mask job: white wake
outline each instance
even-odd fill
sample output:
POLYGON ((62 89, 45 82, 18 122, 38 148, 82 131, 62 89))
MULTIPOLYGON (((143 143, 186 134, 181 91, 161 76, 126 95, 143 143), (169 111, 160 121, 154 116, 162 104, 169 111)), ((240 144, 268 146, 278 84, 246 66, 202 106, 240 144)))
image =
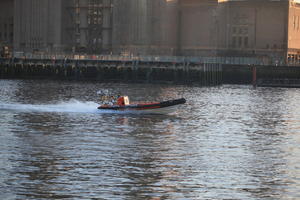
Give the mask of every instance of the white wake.
POLYGON ((76 100, 71 100, 67 102, 62 102, 54 104, 36 104, 38 105, 32 104, 23 104, 13 103, 15 104, 0 103, 0 110, 10 110, 24 112, 66 112, 71 113, 69 112, 76 113, 96 113, 100 111, 96 108, 100 105, 98 104, 90 101, 84 102, 76 100))

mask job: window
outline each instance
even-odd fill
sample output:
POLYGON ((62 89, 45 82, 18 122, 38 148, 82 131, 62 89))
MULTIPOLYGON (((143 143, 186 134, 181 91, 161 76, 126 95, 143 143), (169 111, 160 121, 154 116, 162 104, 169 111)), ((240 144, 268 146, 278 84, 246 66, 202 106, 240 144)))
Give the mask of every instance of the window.
POLYGON ((248 33, 248 27, 244 27, 244 32, 243 30, 244 33, 242 34, 247 35, 248 33))
POLYGON ((233 27, 232 31, 234 35, 235 33, 236 35, 236 27, 233 27))
POLYGON ((10 41, 12 44, 13 40, 13 32, 11 32, 10 35, 10 41))
POLYGON ((244 46, 247 47, 248 47, 248 37, 245 37, 244 40, 244 46))
POLYGON ((243 28, 239 28, 239 34, 243 34, 243 28))
POLYGON ((242 45, 242 37, 241 36, 239 37, 238 46, 241 47, 242 45))
POLYGON ((236 45, 236 37, 232 37, 232 45, 235 49, 236 45))

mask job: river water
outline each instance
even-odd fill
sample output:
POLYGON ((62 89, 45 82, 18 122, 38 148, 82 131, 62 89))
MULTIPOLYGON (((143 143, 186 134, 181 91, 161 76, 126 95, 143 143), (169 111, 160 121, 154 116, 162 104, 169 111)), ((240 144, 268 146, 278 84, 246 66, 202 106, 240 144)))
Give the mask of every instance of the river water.
POLYGON ((61 82, 34 80, 0 80, 0 199, 174 199, 300 199, 300 89, 268 88, 253 88, 249 86, 226 85, 218 87, 178 86, 169 85, 131 84, 81 82, 61 82), (99 91, 111 94, 119 93, 129 95, 133 101, 154 101, 185 97, 188 103, 179 107, 176 113, 169 115, 150 115, 103 113, 96 109, 99 91))

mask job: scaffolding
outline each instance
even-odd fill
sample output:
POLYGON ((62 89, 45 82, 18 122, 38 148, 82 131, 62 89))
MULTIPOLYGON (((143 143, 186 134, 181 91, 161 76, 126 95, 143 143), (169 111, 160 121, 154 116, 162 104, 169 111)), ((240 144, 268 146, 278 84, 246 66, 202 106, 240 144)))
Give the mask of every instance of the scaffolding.
POLYGON ((111 52, 112 19, 112 10, 113 6, 112 1, 114 0, 73 0, 67 7, 69 15, 71 18, 70 23, 67 28, 69 35, 71 39, 72 46, 72 51, 75 53, 87 53, 100 54, 111 52))

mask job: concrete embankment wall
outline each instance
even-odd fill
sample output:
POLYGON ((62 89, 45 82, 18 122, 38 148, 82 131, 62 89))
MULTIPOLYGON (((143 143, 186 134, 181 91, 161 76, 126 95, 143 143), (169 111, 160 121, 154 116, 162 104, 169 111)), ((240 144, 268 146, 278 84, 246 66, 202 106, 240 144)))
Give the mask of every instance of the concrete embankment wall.
POLYGON ((153 83, 157 82, 176 83, 190 83, 204 85, 218 85, 222 84, 222 69, 221 65, 215 64, 200 64, 182 63, 160 62, 121 61, 99 61, 93 60, 89 61, 85 60, 81 61, 76 60, 68 61, 55 61, 27 60, 26 62, 22 61, 14 62, 4 62, 0 63, 0 78, 10 79, 12 78, 29 79, 27 78, 54 79, 79 80, 108 81, 129 82, 140 82, 153 83))
POLYGON ((251 66, 237 65, 224 65, 222 66, 223 70, 223 84, 251 84, 252 82, 252 68, 251 66))
POLYGON ((254 77, 253 71, 255 66, 256 70, 256 74, 255 72, 258 87, 259 86, 280 87, 300 87, 300 67, 294 66, 260 66, 238 65, 222 65, 223 75, 223 84, 252 84, 254 77))
POLYGON ((168 62, 157 62, 153 61, 149 62, 141 61, 114 61, 92 60, 37 60, 32 59, 20 60, 14 60, 2 59, 0 62, 0 78, 5 79, 50 79, 75 80, 110 81, 124 82, 167 83, 192 84, 197 84, 205 86, 212 86, 224 84, 252 84, 255 79, 258 86, 282 87, 300 87, 300 67, 282 66, 265 66, 217 64, 189 63, 182 62, 178 63, 168 62))

